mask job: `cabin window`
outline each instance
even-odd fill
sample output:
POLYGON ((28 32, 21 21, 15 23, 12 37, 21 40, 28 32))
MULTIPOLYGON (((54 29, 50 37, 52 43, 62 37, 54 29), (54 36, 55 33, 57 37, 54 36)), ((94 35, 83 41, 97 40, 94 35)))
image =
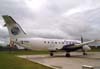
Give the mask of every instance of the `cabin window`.
POLYGON ((71 42, 67 43, 70 44, 71 44, 71 42))
POLYGON ((64 44, 64 42, 61 43, 64 44))
POLYGON ((43 42, 46 43, 46 41, 43 42))
POLYGON ((48 45, 50 43, 48 40, 48 45))
POLYGON ((72 41, 71 44, 74 44, 72 41))
POLYGON ((57 42, 54 43, 57 44, 57 42))
POLYGON ((70 43, 66 41, 66 44, 68 44, 70 43))

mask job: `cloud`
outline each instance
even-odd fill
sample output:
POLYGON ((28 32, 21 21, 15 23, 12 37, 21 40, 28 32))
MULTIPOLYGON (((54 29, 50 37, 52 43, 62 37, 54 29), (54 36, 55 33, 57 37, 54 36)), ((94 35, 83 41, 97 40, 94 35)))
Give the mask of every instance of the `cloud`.
MULTIPOLYGON (((100 35, 100 28, 99 30, 100 22, 100 13, 99 15, 100 9, 100 1, 98 0, 79 0, 74 1, 72 0, 51 0, 53 1, 49 0, 1 0, 0 3, 0 15, 10 15, 19 23, 26 33, 27 33, 31 36, 43 37, 50 38, 56 38, 73 39, 80 39, 81 34, 82 35, 86 38, 84 39, 98 39, 100 38, 99 33, 100 35)), ((4 23, 3 19, 0 16, 0 39, 3 41, 8 41, 9 37, 7 36, 9 36, 6 28, 2 27, 4 23), (3 34, 4 33, 6 34, 3 34)))

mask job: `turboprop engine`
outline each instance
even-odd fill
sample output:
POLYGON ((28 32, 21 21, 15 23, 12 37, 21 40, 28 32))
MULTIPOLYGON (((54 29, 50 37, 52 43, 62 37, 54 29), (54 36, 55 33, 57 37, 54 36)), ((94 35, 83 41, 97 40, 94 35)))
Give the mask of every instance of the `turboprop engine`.
POLYGON ((83 48, 83 50, 88 51, 92 49, 88 46, 88 45, 84 45, 83 48))

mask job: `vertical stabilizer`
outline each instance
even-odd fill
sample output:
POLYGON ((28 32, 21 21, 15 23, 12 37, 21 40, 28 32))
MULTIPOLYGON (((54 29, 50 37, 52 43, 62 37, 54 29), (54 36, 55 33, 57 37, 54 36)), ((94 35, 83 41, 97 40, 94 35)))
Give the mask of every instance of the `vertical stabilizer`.
POLYGON ((7 15, 4 15, 2 16, 6 24, 3 26, 7 26, 9 33, 9 35, 11 39, 15 39, 19 38, 24 37, 26 33, 25 33, 18 23, 16 23, 16 22, 12 17, 7 15))

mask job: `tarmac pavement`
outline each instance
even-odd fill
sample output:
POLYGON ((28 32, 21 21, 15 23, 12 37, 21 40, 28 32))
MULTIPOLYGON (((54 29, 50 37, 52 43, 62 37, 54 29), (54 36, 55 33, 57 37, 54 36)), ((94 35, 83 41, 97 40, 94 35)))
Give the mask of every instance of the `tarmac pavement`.
POLYGON ((82 53, 78 52, 72 52, 71 55, 71 57, 65 57, 65 53, 58 53, 56 54, 52 57, 48 55, 21 55, 17 57, 25 58, 31 61, 36 62, 40 64, 41 64, 57 69, 82 69, 82 65, 87 65, 95 67, 95 69, 100 69, 100 52, 88 52, 88 55, 87 56, 83 56, 82 53))

